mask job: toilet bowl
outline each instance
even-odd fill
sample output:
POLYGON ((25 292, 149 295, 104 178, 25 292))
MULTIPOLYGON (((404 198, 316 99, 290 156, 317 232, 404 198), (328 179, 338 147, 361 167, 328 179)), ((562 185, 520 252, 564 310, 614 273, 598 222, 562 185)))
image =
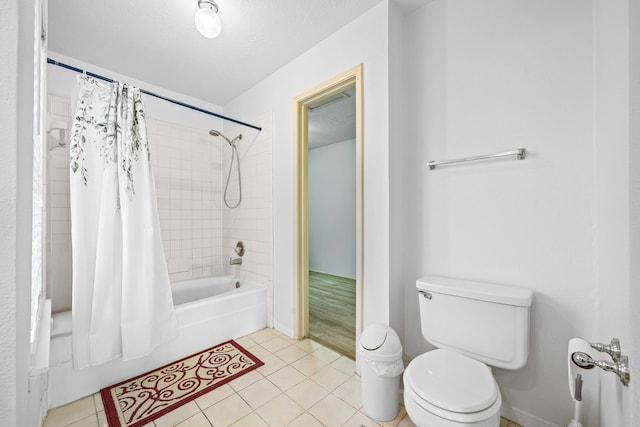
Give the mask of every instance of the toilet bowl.
POLYGON ((499 425, 502 399, 496 382, 488 366, 470 358, 448 350, 438 349, 421 355, 414 359, 407 368, 404 375, 404 402, 408 415, 417 426, 440 427, 466 426, 483 427, 494 427, 499 425))
POLYGON ((417 284, 422 334, 427 341, 438 348, 418 356, 409 363, 404 374, 404 403, 408 415, 418 427, 499 427, 502 398, 490 366, 513 370, 522 368, 527 362, 529 342, 529 313, 534 294, 527 289, 510 286, 433 276, 418 279, 417 284))

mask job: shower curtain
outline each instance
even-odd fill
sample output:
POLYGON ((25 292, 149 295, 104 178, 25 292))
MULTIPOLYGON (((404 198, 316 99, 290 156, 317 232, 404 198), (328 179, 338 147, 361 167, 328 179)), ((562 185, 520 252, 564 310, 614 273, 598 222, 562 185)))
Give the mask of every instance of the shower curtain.
POLYGON ((178 329, 161 237, 142 99, 139 89, 119 83, 106 83, 87 76, 77 76, 78 101, 70 138, 70 182, 73 266, 72 319, 73 362, 76 370, 103 363, 118 357, 130 359, 144 356, 160 344, 176 337, 178 329))

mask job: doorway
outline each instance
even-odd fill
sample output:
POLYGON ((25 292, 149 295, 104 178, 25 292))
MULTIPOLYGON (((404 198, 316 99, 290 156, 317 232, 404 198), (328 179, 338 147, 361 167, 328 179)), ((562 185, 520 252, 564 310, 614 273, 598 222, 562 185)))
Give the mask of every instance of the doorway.
POLYGON ((363 146, 362 129, 362 65, 358 65, 294 98, 295 147, 297 236, 297 293, 296 310, 298 339, 309 337, 351 358, 355 358, 355 341, 362 328, 362 161, 363 146))

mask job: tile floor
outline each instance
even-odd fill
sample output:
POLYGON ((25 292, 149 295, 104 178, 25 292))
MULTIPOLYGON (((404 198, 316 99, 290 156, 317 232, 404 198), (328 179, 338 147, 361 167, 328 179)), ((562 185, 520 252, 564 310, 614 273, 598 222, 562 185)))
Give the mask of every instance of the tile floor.
MULTIPOLYGON (((265 329, 236 340, 265 363, 265 365, 228 383, 156 420, 144 427, 210 427, 229 426, 244 427, 277 426, 307 427, 320 426, 352 426, 356 427, 385 426, 409 427, 414 426, 402 406, 397 417, 393 421, 377 423, 365 415, 362 407, 360 379, 354 372, 354 361, 310 340, 296 341, 272 329, 265 329)), ((96 394, 61 407, 50 410, 44 422, 44 427, 102 427, 107 425, 100 395, 96 394)), ((500 427, 522 427, 503 418, 500 427)))

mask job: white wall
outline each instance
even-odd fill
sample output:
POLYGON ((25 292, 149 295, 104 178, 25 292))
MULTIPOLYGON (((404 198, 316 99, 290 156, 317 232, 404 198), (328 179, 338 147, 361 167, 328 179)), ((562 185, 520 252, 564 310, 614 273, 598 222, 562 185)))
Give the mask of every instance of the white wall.
POLYGON ((309 257, 309 269, 316 271, 353 279, 356 278, 356 210, 355 138, 321 147, 310 149, 308 155, 309 257))
MULTIPOLYGON (((629 1, 629 8, 630 39, 629 50, 630 57, 629 72, 630 80, 629 84, 630 102, 630 132, 629 139, 637 143, 629 143, 630 187, 630 260, 640 260, 640 166, 640 146, 637 142, 640 138, 640 2, 629 1)), ((640 341, 636 327, 640 324, 640 311, 636 308, 640 306, 640 287, 636 285, 640 282, 640 263, 631 261, 630 270, 630 291, 629 306, 635 309, 630 309, 630 317, 629 321, 631 342, 629 348, 629 357, 634 366, 640 359, 640 341)), ((635 426, 640 425, 640 387, 636 381, 630 386, 631 418, 630 425, 635 426)))
MULTIPOLYGON (((624 355, 628 353, 632 342, 630 312, 638 309, 631 303, 623 303, 620 296, 630 296, 630 207, 629 203, 630 189, 629 161, 630 141, 630 77, 629 0, 595 0, 594 5, 594 132, 595 181, 596 257, 595 271, 598 305, 597 309, 598 327, 593 339, 608 342, 611 337, 619 337, 624 355)), ((631 395, 628 387, 623 387, 615 375, 601 372, 601 411, 599 425, 631 426, 631 395)), ((605 355, 597 355, 601 358, 608 359, 605 355)))
POLYGON ((8 1, 0 4, 0 56, 4 61, 0 71, 0 114, 3 118, 0 123, 3 139, 0 161, 0 237, 3 243, 0 253, 0 320, 2 324, 0 340, 0 422, 4 425, 28 425, 27 399, 28 395, 30 286, 31 236, 31 200, 33 113, 34 45, 34 1, 8 1))
POLYGON ((389 322, 404 343, 405 330, 404 291, 406 285, 415 279, 406 275, 405 266, 407 261, 412 259, 413 247, 407 244, 406 236, 409 231, 408 218, 414 205, 407 183, 411 172, 407 167, 413 154, 407 141, 409 119, 407 115, 407 92, 409 88, 406 83, 407 40, 403 14, 395 2, 389 2, 389 154, 389 309, 389 322))
POLYGON ((3 154, 0 158, 0 237, 5 244, 0 248, 0 269, 2 273, 0 280, 0 320, 3 326, 3 332, 0 336, 0 410, 3 424, 16 425, 17 416, 16 405, 17 389, 20 378, 17 371, 18 351, 16 340, 16 294, 17 290, 16 273, 16 239, 17 235, 16 224, 17 218, 16 214, 17 164, 16 154, 18 143, 18 130, 19 126, 17 110, 18 83, 18 1, 2 2, 0 9, 0 36, 4 42, 0 44, 0 57, 4 58, 5 64, 0 70, 0 113, 3 119, 0 123, 0 130, 5 137, 5 141, 2 145, 3 154))
POLYGON ((295 96, 360 63, 364 64, 364 215, 364 325, 375 321, 388 322, 389 316, 388 292, 389 266, 388 149, 388 43, 387 31, 388 2, 384 1, 274 73, 246 92, 224 106, 225 114, 240 118, 254 117, 267 112, 273 113, 273 172, 274 264, 274 320, 276 328, 290 335, 294 333, 295 253, 294 157, 292 115, 292 100, 295 96))
POLYGON ((408 100, 410 149, 408 191, 415 198, 408 222, 407 245, 414 253, 406 264, 405 350, 411 358, 428 348, 419 329, 415 279, 426 274, 438 274, 528 287, 536 292, 531 315, 531 345, 528 366, 516 372, 494 370, 502 391, 505 415, 525 425, 566 425, 573 412, 568 390, 566 367, 567 341, 577 335, 593 340, 611 338, 597 336, 597 285, 594 269, 597 263, 595 221, 593 121, 593 12, 591 3, 575 0, 566 1, 496 0, 453 2, 438 0, 406 16, 409 96, 408 100), (501 152, 525 146, 530 153, 525 161, 504 160, 428 170, 427 161, 501 152))

